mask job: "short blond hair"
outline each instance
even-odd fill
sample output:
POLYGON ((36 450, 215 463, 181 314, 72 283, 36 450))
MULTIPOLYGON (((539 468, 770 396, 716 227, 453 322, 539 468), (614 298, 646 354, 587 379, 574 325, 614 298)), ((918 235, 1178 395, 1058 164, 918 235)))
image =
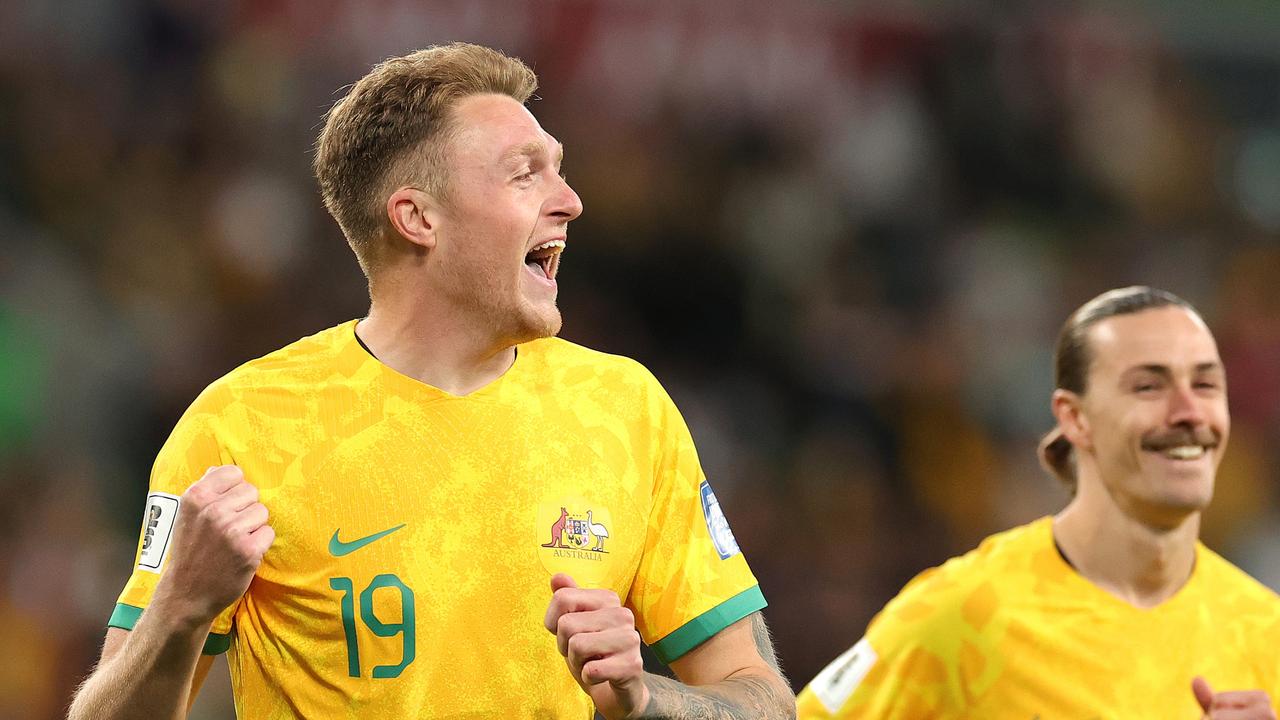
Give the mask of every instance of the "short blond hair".
POLYGON ((462 42, 428 48, 381 62, 362 78, 331 108, 317 140, 314 168, 324 204, 343 232, 367 276, 375 263, 378 239, 390 225, 383 204, 387 195, 400 186, 415 185, 442 199, 447 198, 449 189, 444 164, 444 153, 452 128, 452 112, 458 101, 468 96, 492 93, 506 95, 524 104, 537 88, 536 74, 522 61, 485 47, 462 42))

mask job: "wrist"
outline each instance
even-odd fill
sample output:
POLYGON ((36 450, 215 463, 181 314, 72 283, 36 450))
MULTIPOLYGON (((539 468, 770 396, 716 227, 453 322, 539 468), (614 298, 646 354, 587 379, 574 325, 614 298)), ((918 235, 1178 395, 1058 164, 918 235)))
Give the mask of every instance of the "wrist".
POLYGON ((207 635, 217 612, 209 610, 205 604, 183 596, 162 578, 155 591, 147 613, 151 620, 168 634, 177 635, 207 635))
POLYGON ((637 718, 645 718, 650 716, 653 697, 646 679, 646 674, 642 674, 640 680, 640 696, 637 705, 638 710, 636 714, 637 718))
POLYGON ((658 720, 669 716, 671 710, 670 703, 663 699, 670 697, 669 692, 672 687, 679 687, 680 683, 676 680, 659 675, 652 674, 645 672, 641 676, 639 700, 631 717, 637 720, 658 720))

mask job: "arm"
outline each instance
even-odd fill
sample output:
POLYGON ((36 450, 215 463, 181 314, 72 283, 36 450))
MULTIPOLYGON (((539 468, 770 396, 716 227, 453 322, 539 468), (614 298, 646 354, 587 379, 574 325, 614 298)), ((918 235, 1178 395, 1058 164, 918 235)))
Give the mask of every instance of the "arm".
POLYGON ((80 689, 68 714, 69 719, 106 717, 117 718, 180 718, 186 715, 212 665, 213 656, 199 654, 208 631, 207 626, 194 632, 172 632, 147 618, 160 616, 158 611, 141 619, 133 632, 109 627, 97 668, 80 689))
POLYGON ((778 665, 767 627, 761 612, 756 612, 725 629, 671 664, 682 683, 651 674, 644 675, 650 690, 650 702, 640 718, 756 719, 761 718, 795 718, 794 696, 778 665))
POLYGON ((182 495, 174 528, 174 537, 166 567, 148 607, 132 631, 110 628, 99 665, 78 691, 68 714, 68 720, 174 719, 184 717, 213 660, 200 654, 215 617, 245 592, 274 536, 256 489, 245 481, 242 472, 233 466, 212 468, 182 495))
POLYGON ((794 696, 778 667, 762 616, 758 612, 728 627, 670 664, 683 683, 643 672, 639 634, 635 631, 634 617, 611 590, 579 589, 570 577, 559 574, 552 579, 553 596, 544 623, 548 630, 556 634, 558 646, 573 676, 594 701, 598 710, 610 720, 689 720, 795 718, 794 696))

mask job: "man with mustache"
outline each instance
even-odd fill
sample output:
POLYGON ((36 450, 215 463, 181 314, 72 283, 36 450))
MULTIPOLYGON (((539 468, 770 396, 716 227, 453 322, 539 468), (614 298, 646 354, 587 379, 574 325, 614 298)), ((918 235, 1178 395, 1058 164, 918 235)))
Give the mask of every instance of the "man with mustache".
POLYGON ((1040 445, 1041 460, 1073 493, 1062 512, 990 537, 975 550, 918 576, 874 618, 864 638, 820 673, 799 698, 800 718, 1194 718, 1250 720, 1276 717, 1273 698, 1280 697, 1280 667, 1273 654, 1280 640, 1280 598, 1197 541, 1201 514, 1213 495, 1215 475, 1230 434, 1225 375, 1212 334, 1191 305, 1169 293, 1143 286, 1105 292, 1078 309, 1061 328, 1056 349, 1056 386, 1051 403, 1057 426, 1040 445))

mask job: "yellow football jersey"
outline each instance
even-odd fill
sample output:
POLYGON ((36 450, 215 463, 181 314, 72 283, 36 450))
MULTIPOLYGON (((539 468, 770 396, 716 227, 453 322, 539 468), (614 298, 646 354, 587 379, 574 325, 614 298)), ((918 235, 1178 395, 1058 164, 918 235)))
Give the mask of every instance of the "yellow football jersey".
POLYGON ((238 716, 245 718, 591 718, 593 705, 572 679, 543 621, 553 573, 566 572, 584 586, 612 589, 634 611, 640 634, 665 662, 679 657, 718 631, 766 605, 703 474, 684 421, 656 380, 638 363, 551 338, 520 345, 512 368, 488 386, 460 398, 401 375, 375 359, 357 340, 353 320, 248 363, 211 385, 183 416, 155 462, 135 568, 109 624, 129 629, 146 608, 162 573, 180 494, 212 465, 236 463, 259 489, 277 537, 245 595, 215 620, 205 652, 228 649, 238 716))
POLYGON ((1197 543, 1195 570, 1181 591, 1154 609, 1141 610, 1107 593, 1080 576, 1056 551, 1050 517, 989 537, 976 550, 917 576, 873 619, 864 638, 821 672, 799 696, 799 718, 873 718, 877 720, 939 718, 1077 719, 1198 718, 1202 714, 1190 687, 1194 676, 1203 675, 1216 691, 1262 689, 1280 701, 1280 667, 1274 651, 1280 644, 1280 598, 1204 546, 1197 543))

